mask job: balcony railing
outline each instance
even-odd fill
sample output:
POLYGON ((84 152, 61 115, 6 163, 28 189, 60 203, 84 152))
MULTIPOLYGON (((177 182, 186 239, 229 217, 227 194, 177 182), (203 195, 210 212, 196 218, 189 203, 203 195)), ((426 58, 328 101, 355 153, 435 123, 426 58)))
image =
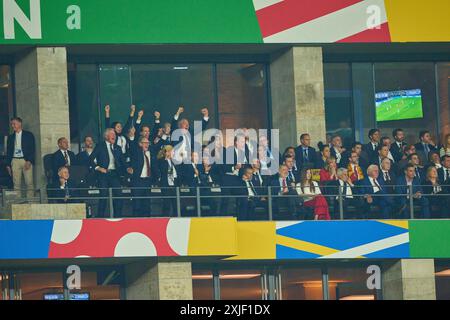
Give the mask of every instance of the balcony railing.
MULTIPOLYGON (((281 194, 277 192, 280 187, 255 187, 257 195, 250 197, 246 194, 244 186, 175 187, 166 188, 157 186, 149 188, 133 188, 129 187, 113 188, 74 188, 70 190, 67 197, 63 189, 41 189, 33 190, 34 197, 28 198, 22 197, 27 190, 1 189, 1 207, 6 208, 8 203, 86 203, 87 217, 111 218, 132 217, 189 217, 234 216, 241 218, 244 214, 247 220, 306 220, 315 219, 314 207, 306 206, 305 203, 315 197, 308 194, 297 194, 296 188, 290 186, 287 194, 281 194), (250 209, 245 209, 245 203, 251 201, 250 209), (99 206, 105 208, 99 212, 99 206)), ((408 186, 405 193, 393 193, 371 194, 372 201, 368 200, 368 194, 364 194, 363 187, 355 186, 351 195, 344 193, 344 187, 331 187, 325 186, 320 188, 323 196, 326 200, 331 220, 358 219, 393 219, 450 218, 450 193, 428 194, 414 192, 417 186, 408 186)), ((389 188, 395 188, 400 186, 389 186, 389 188)))

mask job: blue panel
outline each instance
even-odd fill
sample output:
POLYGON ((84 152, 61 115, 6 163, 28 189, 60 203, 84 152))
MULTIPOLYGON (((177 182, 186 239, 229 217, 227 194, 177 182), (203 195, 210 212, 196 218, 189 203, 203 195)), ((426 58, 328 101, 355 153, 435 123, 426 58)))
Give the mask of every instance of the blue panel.
POLYGON ((0 259, 35 259, 48 258, 49 247, 50 243, 53 226, 53 221, 47 220, 42 220, 38 221, 0 221, 0 259))
POLYGON ((360 221, 307 221, 276 230, 277 234, 292 238, 301 240, 328 247, 339 250, 344 250, 386 238, 405 233, 406 229, 375 221, 365 220, 360 221))
POLYGON ((373 253, 364 255, 364 257, 369 258, 409 258, 410 256, 410 250, 409 243, 405 243, 400 245, 389 248, 384 249, 373 253))
POLYGON ((280 245, 276 244, 276 258, 279 259, 315 259, 321 256, 319 255, 295 249, 280 245))

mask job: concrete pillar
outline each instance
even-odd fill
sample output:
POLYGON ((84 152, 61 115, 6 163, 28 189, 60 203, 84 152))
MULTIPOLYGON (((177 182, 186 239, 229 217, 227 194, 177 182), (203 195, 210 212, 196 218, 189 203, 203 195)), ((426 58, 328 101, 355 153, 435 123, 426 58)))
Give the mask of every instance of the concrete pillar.
POLYGON ((382 285, 383 299, 388 300, 436 300, 435 277, 434 259, 403 259, 383 266, 382 281, 382 285))
POLYGON ((125 267, 126 281, 126 296, 127 300, 193 300, 192 275, 191 262, 139 262, 130 264, 125 267))
POLYGON ((19 58, 15 65, 15 83, 17 115, 24 120, 24 129, 34 133, 36 141, 36 163, 34 167, 35 175, 35 187, 39 188, 46 184, 45 174, 42 159, 44 155, 55 152, 57 148, 57 139, 64 136, 70 140, 68 92, 66 48, 62 47, 55 48, 39 47, 33 49, 19 58))
POLYGON ((318 141, 325 141, 326 135, 324 97, 324 87, 323 72, 322 47, 294 47, 274 58, 270 66, 271 84, 272 108, 272 120, 273 128, 280 129, 280 150, 288 146, 295 146, 299 144, 299 136, 303 133, 310 133, 312 140, 312 146, 316 148, 318 141))

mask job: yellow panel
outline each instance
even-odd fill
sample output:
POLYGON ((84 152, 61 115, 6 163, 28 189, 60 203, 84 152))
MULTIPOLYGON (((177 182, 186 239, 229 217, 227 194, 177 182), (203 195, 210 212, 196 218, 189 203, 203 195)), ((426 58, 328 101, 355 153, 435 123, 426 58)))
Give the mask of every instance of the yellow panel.
POLYGON ((385 0, 385 4, 391 38, 392 42, 443 42, 450 41, 450 0, 431 0, 427 1, 421 0, 385 0))
POLYGON ((394 226, 402 228, 407 230, 409 229, 409 225, 407 220, 378 220, 378 222, 394 226))
POLYGON ((238 222, 237 226, 238 232, 238 247, 239 255, 226 260, 240 260, 263 259, 276 259, 276 246, 275 242, 276 226, 275 222, 238 222))
POLYGON ((276 240, 277 244, 285 246, 294 249, 315 254, 322 256, 329 255, 341 251, 335 249, 305 241, 287 237, 281 235, 277 235, 276 240))
POLYGON ((189 237, 188 252, 188 256, 233 256, 237 254, 237 222, 235 218, 192 218, 191 220, 189 237))

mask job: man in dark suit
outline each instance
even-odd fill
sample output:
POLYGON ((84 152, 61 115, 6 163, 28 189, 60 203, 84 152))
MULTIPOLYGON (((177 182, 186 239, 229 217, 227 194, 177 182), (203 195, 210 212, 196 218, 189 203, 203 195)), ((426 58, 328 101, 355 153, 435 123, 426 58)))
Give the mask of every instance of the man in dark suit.
MULTIPOLYGON (((191 153, 194 149, 195 145, 198 144, 198 139, 194 136, 194 132, 193 128, 191 128, 188 120, 184 118, 179 120, 180 116, 184 111, 184 107, 179 107, 177 111, 172 120, 171 126, 172 130, 171 135, 171 142, 175 149, 174 160, 176 164, 180 164, 182 162, 189 162, 191 153)), ((203 117, 202 120, 202 125, 201 127, 202 131, 208 126, 209 120, 209 112, 207 108, 202 108, 201 111, 203 117)), ((201 145, 196 147, 201 151, 201 145)))
POLYGON ((287 177, 289 185, 291 186, 295 186, 295 184, 300 182, 300 171, 295 168, 295 161, 292 157, 287 155, 284 160, 284 164, 287 166, 288 170, 288 177, 287 177))
POLYGON ((133 210, 134 216, 150 216, 151 212, 150 199, 145 199, 141 197, 150 197, 150 189, 153 184, 156 183, 157 171, 149 149, 150 142, 146 137, 141 137, 138 142, 139 146, 138 150, 131 154, 131 161, 130 166, 127 170, 131 177, 131 183, 133 199, 133 210))
POLYGON ((368 158, 369 163, 372 159, 376 158, 378 154, 377 149, 380 143, 380 137, 381 139, 380 130, 378 129, 370 129, 368 135, 370 142, 363 146, 363 150, 368 158))
POLYGON ((34 196, 33 173, 33 166, 35 162, 35 139, 32 133, 23 129, 22 124, 22 118, 16 117, 11 119, 10 123, 14 133, 10 135, 7 140, 7 151, 6 164, 8 173, 12 176, 13 180, 14 190, 20 190, 23 188, 22 177, 24 178, 27 198, 31 198, 34 196))
POLYGON ((393 131, 392 135, 395 141, 391 144, 390 151, 396 163, 397 163, 403 159, 404 155, 404 149, 407 145, 405 141, 404 143, 405 136, 404 131, 400 128, 393 130, 393 131))
POLYGON ((425 130, 420 132, 419 135, 420 142, 416 143, 415 146, 416 151, 419 156, 421 163, 424 164, 428 161, 428 156, 431 151, 439 151, 435 144, 432 140, 431 135, 429 131, 425 130))
POLYGON ((361 198, 356 196, 359 190, 355 188, 355 186, 348 175, 348 170, 344 168, 339 168, 337 171, 337 175, 338 179, 329 182, 328 185, 330 188, 329 192, 333 195, 335 195, 334 200, 334 218, 339 220, 340 212, 340 199, 339 195, 341 190, 342 192, 343 215, 346 220, 352 218, 349 213, 348 207, 351 206, 355 207, 357 215, 355 218, 365 218, 367 217, 365 212, 362 208, 362 203, 361 198))
POLYGON ((408 164, 412 164, 414 167, 415 175, 419 180, 420 182, 424 182, 426 179, 426 174, 422 166, 420 166, 420 161, 419 157, 417 153, 416 153, 409 155, 407 159, 408 160, 408 164))
POLYGON ((78 165, 83 167, 87 169, 87 174, 85 178, 86 186, 94 186, 96 182, 95 168, 95 164, 90 161, 90 156, 94 149, 94 139, 90 135, 85 136, 83 150, 76 155, 76 161, 78 165))
MULTIPOLYGON (((116 135, 113 128, 109 128, 105 130, 104 137, 104 141, 98 144, 92 153, 90 159, 94 166, 97 173, 98 181, 98 186, 101 190, 100 191, 101 196, 104 197, 108 196, 108 188, 113 188, 114 204, 114 217, 120 217, 122 213, 122 200, 116 198, 121 196, 121 185, 120 176, 125 173, 126 167, 122 151, 115 143, 116 139, 116 135)), ((106 217, 107 215, 106 209, 107 201, 106 199, 99 200, 98 213, 98 217, 106 217)))
POLYGON ((61 203, 73 203, 78 202, 73 197, 77 197, 78 192, 76 191, 76 187, 74 183, 70 178, 69 168, 62 166, 57 171, 57 178, 53 184, 49 185, 48 190, 48 194, 50 202, 61 203))
POLYGON ((245 168, 242 175, 241 182, 241 188, 239 188, 238 209, 238 220, 245 221, 254 216, 258 194, 258 193, 252 181, 253 171, 251 168, 245 168))
POLYGON ((364 196, 364 212, 370 213, 370 208, 372 204, 378 206, 382 216, 378 218, 388 219, 391 212, 394 201, 391 197, 387 195, 387 189, 383 181, 379 179, 379 166, 373 164, 368 167, 367 171, 367 175, 364 180, 360 183, 361 192, 364 196))
POLYGON ((295 158, 297 162, 297 167, 301 170, 306 167, 312 169, 317 161, 317 155, 316 150, 311 146, 311 139, 309 133, 304 133, 300 135, 300 144, 295 150, 296 157, 295 158))
POLYGON ((179 178, 179 182, 181 186, 191 187, 196 188, 200 183, 200 165, 199 160, 200 162, 199 156, 197 152, 191 152, 191 163, 183 163, 179 165, 180 169, 179 178))
POLYGON ((442 184, 450 184, 450 156, 448 155, 444 155, 441 159, 442 164, 442 168, 438 169, 438 174, 439 182, 442 184))
POLYGON ((397 169, 396 164, 394 163, 392 159, 389 159, 388 155, 389 155, 389 147, 385 145, 381 145, 381 143, 377 148, 377 152, 375 157, 371 159, 370 164, 374 164, 378 166, 379 169, 381 169, 381 165, 382 161, 384 158, 388 158, 390 161, 391 163, 391 169, 394 170, 394 173, 397 169))
POLYGON ((288 173, 289 172, 288 168, 285 164, 281 164, 279 168, 279 172, 275 175, 270 183, 271 188, 272 192, 273 206, 273 212, 275 217, 279 215, 279 210, 281 206, 288 206, 289 213, 294 219, 296 216, 298 206, 302 201, 297 192, 294 186, 289 184, 288 173))
POLYGON ((412 164, 408 164, 404 171, 404 175, 400 176, 397 180, 397 185, 396 192, 402 196, 395 198, 398 199, 400 209, 400 213, 403 218, 409 218, 409 212, 408 210, 410 202, 410 192, 409 188, 413 187, 412 188, 412 193, 413 201, 414 205, 420 205, 421 209, 421 213, 419 214, 415 213, 415 217, 420 216, 424 218, 430 218, 430 208, 428 199, 424 195, 423 197, 423 192, 420 179, 416 175, 415 166, 412 164))
POLYGON ((52 154, 52 169, 54 182, 57 182, 59 178, 57 174, 58 170, 64 166, 68 168, 72 166, 77 165, 77 158, 73 152, 69 150, 69 141, 64 137, 58 138, 58 144, 59 150, 52 154))
POLYGON ((343 167, 346 165, 344 157, 346 150, 343 146, 342 140, 341 136, 337 135, 334 135, 331 139, 331 143, 330 150, 331 156, 335 158, 337 163, 338 167, 343 167))
POLYGON ((390 159, 386 158, 384 158, 381 163, 381 170, 379 173, 378 181, 384 184, 385 185, 386 193, 389 194, 393 194, 395 193, 396 177, 397 176, 393 170, 392 169, 392 163, 390 159))

